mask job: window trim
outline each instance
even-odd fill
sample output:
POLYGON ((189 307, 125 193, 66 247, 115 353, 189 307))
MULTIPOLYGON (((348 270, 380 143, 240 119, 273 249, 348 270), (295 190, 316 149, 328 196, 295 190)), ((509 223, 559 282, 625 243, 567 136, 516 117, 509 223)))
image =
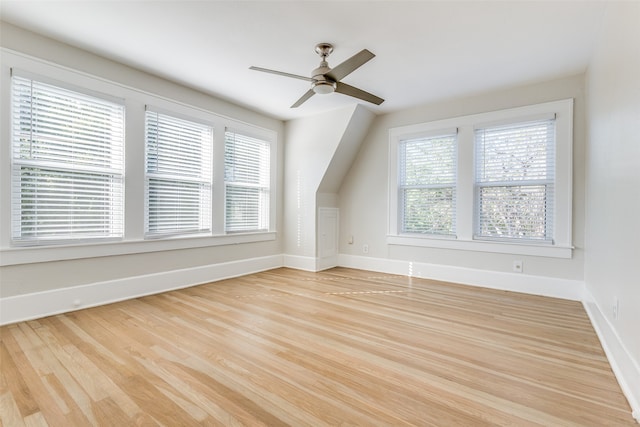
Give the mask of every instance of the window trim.
POLYGON ((397 226, 400 234, 410 236, 423 236, 435 238, 455 238, 456 234, 456 207, 457 197, 456 193, 458 176, 457 178, 458 138, 458 128, 446 129, 413 136, 402 135, 398 140, 397 145, 398 155, 402 147, 406 148, 407 142, 419 139, 424 139, 428 140, 445 137, 453 137, 453 182, 449 182, 445 184, 421 184, 410 186, 402 183, 399 175, 403 172, 401 155, 398 159, 398 182, 397 186, 398 208, 397 212, 399 217, 397 226), (405 219, 406 221, 406 212, 404 208, 406 205, 406 190, 410 187, 425 189, 452 189, 453 198, 452 203, 453 207, 452 220, 452 233, 432 233, 426 232, 422 233, 402 231, 406 228, 405 219))
POLYGON ((144 219, 144 238, 149 240, 166 238, 171 237, 182 237, 202 235, 203 236, 211 235, 212 229, 212 215, 213 209, 212 204, 214 187, 213 182, 213 168, 215 161, 213 154, 214 147, 216 143, 214 136, 215 130, 214 124, 205 120, 178 113, 168 112, 162 108, 158 108, 148 105, 145 108, 145 121, 144 125, 145 129, 144 149, 145 153, 144 160, 144 186, 145 196, 144 219), (205 147, 205 151, 208 147, 209 164, 206 179, 182 176, 173 178, 178 182, 187 182, 200 184, 207 188, 208 200, 205 204, 209 206, 208 219, 205 229, 194 230, 186 231, 176 230, 157 232, 150 231, 150 211, 149 207, 150 203, 150 181, 154 179, 167 181, 170 178, 163 172, 148 172, 149 153, 148 148, 149 114, 156 114, 157 119, 162 116, 202 126, 208 128, 210 133, 210 138, 208 142, 211 146, 205 147))
MULTIPOLYGON (((274 149, 274 145, 267 135, 231 127, 227 127, 224 132, 224 162, 224 226, 225 234, 249 233, 254 232, 258 233, 267 231, 270 227, 272 215, 271 205, 274 201, 271 194, 274 189, 272 179, 268 180, 266 187, 239 182, 227 181, 226 164, 227 133, 237 134, 247 138, 255 139, 265 144, 268 148, 269 160, 273 158, 272 150, 274 149), (247 188, 252 187, 265 191, 267 200, 267 207, 266 205, 267 215, 266 222, 267 230, 259 229, 229 230, 227 214, 228 206, 228 188, 234 186, 247 188)), ((274 175, 273 171, 274 163, 268 160, 268 172, 270 178, 274 175)))
MULTIPOLYGON (((9 230, 11 246, 18 247, 49 246, 65 244, 77 244, 121 241, 124 237, 124 230, 125 170, 125 127, 126 107, 123 99, 96 91, 90 90, 71 84, 17 68, 10 68, 8 86, 10 109, 11 113, 8 121, 10 126, 9 151, 10 155, 9 166, 11 176, 10 185, 11 226, 9 230), (119 155, 118 169, 87 164, 77 165, 57 160, 24 159, 16 157, 15 148, 14 104, 14 78, 31 82, 32 88, 34 83, 49 86, 56 92, 60 90, 66 92, 71 92, 72 96, 81 95, 87 101, 91 98, 104 103, 119 107, 121 111, 121 120, 122 130, 121 139, 118 139, 121 144, 118 151, 119 155), (22 191, 15 195, 14 188, 24 189, 16 182, 18 170, 25 166, 53 171, 70 175, 77 174, 85 175, 90 174, 108 176, 120 186, 119 190, 114 191, 121 197, 113 200, 114 205, 110 205, 110 210, 115 210, 117 214, 109 217, 110 222, 117 223, 115 229, 121 232, 117 235, 73 237, 73 232, 68 233, 68 237, 57 237, 47 236, 28 238, 18 238, 15 233, 16 222, 22 223, 16 217, 16 200, 21 198, 22 191)), ((110 152, 112 159, 116 156, 110 152)))
POLYGON ((387 244, 397 245, 499 253, 565 258, 572 258, 572 195, 573 133, 573 98, 537 104, 398 127, 389 129, 389 152, 388 223, 387 244), (474 127, 492 125, 508 122, 524 121, 550 114, 556 114, 555 192, 554 229, 553 243, 498 241, 474 238, 475 204, 474 195, 475 161, 474 127), (456 236, 405 235, 399 232, 398 197, 398 144, 400 140, 412 135, 428 135, 441 130, 454 127, 458 127, 458 157, 457 162, 458 172, 456 214, 456 236))
MULTIPOLYGON (((554 211, 555 205, 555 149, 557 144, 555 137, 557 122, 555 112, 536 119, 526 118, 520 118, 498 124, 474 125, 474 160, 474 240, 521 243, 544 244, 553 244, 555 219, 554 211), (546 151, 547 160, 552 156, 551 161, 545 161, 545 168, 550 177, 544 178, 495 181, 491 180, 483 180, 479 177, 480 167, 480 144, 478 140, 479 131, 502 129, 511 129, 515 126, 519 127, 533 125, 539 126, 544 124, 547 128, 552 121, 553 136, 551 149, 546 151), (492 236, 481 234, 482 190, 493 187, 531 187, 533 186, 545 186, 545 200, 546 204, 551 200, 551 206, 546 212, 546 218, 550 217, 552 221, 545 221, 545 238, 524 238, 492 236), (550 198, 546 193, 548 186, 552 187, 550 198)), ((546 144, 551 145, 549 139, 545 139, 546 144)))

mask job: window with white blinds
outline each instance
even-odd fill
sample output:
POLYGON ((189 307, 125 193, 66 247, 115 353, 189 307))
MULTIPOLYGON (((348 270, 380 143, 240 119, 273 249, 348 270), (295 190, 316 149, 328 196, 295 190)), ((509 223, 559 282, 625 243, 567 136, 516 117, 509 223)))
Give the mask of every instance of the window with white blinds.
POLYGON ((235 232, 265 231, 269 230, 270 170, 270 145, 268 141, 241 134, 228 129, 225 133, 225 231, 230 233, 235 232))
POLYGON ((93 239, 120 239, 124 235, 124 105, 119 103, 14 74, 12 78, 11 116, 12 136, 12 183, 11 199, 12 221, 12 241, 17 244, 43 244, 93 239))
POLYGON ((147 109, 146 113, 145 160, 145 237, 152 237, 198 233, 207 233, 211 232, 212 162, 213 132, 212 126, 195 121, 180 118, 147 109))
POLYGON ((500 126, 475 128, 476 166, 476 238, 529 240, 530 241, 553 241, 553 223, 555 159, 555 117, 546 119, 500 126))
POLYGON ((444 135, 401 139, 398 145, 399 171, 399 207, 400 229, 401 233, 417 233, 439 235, 455 235, 456 218, 456 133, 444 135))

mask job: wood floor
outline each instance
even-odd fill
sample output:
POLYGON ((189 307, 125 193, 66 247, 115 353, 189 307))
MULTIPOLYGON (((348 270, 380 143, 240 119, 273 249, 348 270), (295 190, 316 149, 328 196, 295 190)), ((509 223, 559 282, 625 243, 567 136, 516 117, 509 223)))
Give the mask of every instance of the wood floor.
POLYGON ((472 426, 495 425, 524 426, 634 426, 629 407, 618 386, 581 303, 456 285, 341 268, 319 273, 279 269, 192 288, 2 327, 1 334, 0 418, 3 426, 187 426, 198 425, 297 426, 350 425, 373 426, 472 426))

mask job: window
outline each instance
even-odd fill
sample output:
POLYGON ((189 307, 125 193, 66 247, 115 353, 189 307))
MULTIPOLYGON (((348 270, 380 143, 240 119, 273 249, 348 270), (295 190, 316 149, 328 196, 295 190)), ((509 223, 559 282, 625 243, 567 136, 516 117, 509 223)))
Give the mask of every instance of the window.
POLYGON ((264 140, 237 133, 229 129, 225 133, 225 232, 265 231, 269 230, 270 168, 270 144, 264 140))
POLYGON ((92 239, 122 239, 124 230, 124 106, 120 103, 57 86, 14 73, 12 80, 12 160, 11 233, 13 242, 19 244, 47 244, 92 239))
POLYGON ((145 175, 145 237, 165 236, 169 234, 205 233, 211 232, 212 153, 213 130, 210 125, 175 117, 148 109, 146 113, 145 175))
POLYGON ((555 153, 555 118, 543 120, 475 129, 476 158, 476 238, 513 239, 550 242, 553 237, 554 165, 555 153))
POLYGON ((401 140, 399 144, 399 187, 400 227, 402 233, 418 233, 440 235, 455 235, 456 153, 456 133, 444 135, 423 137, 415 137, 401 140))
POLYGON ((164 85, 157 85, 157 94, 66 68, 22 54, 0 49, 0 90, 7 108, 0 108, 0 229, 0 266, 228 245, 272 241, 276 239, 276 204, 278 130, 283 126, 280 121, 259 117, 265 128, 242 120, 253 120, 254 115, 224 108, 222 112, 240 116, 235 120, 202 106, 211 104, 202 97, 164 85))
POLYGON ((389 224, 387 242, 392 245, 418 246, 461 250, 567 258, 572 257, 572 187, 573 99, 568 99, 393 128, 389 130, 389 224))

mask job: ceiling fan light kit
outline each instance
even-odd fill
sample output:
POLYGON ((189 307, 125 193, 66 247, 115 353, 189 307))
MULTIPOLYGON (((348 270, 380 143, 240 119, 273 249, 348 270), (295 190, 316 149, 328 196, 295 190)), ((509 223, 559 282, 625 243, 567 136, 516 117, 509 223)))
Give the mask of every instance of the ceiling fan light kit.
POLYGON ((315 94, 328 94, 336 92, 379 105, 385 100, 355 87, 342 83, 341 79, 345 77, 352 72, 376 56, 369 51, 365 49, 345 61, 332 69, 330 68, 326 59, 333 51, 333 45, 326 43, 320 43, 315 46, 315 52, 322 58, 319 67, 313 70, 310 78, 293 74, 253 66, 249 69, 308 81, 311 81, 311 88, 297 101, 290 107, 295 109, 315 94))
POLYGON ((317 81, 312 84, 312 90, 317 94, 329 94, 334 92, 337 86, 335 82, 321 81, 317 81))

